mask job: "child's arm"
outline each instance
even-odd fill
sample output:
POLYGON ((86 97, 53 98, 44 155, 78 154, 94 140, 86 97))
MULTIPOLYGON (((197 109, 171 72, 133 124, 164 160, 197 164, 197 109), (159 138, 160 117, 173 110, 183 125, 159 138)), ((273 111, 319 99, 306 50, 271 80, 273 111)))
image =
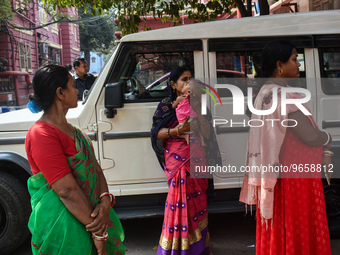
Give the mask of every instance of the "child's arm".
POLYGON ((187 99, 187 97, 183 96, 178 96, 174 102, 172 104, 173 109, 176 109, 179 103, 187 99))

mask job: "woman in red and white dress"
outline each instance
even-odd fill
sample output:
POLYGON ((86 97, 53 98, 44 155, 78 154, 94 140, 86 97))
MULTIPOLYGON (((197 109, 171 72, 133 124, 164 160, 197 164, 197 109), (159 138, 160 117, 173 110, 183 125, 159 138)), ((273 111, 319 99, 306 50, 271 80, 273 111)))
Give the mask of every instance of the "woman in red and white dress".
MULTIPOLYGON (((252 205, 257 204, 256 255, 331 255, 329 232, 328 228, 321 171, 323 163, 330 164, 332 154, 330 150, 331 144, 331 136, 327 132, 320 130, 311 115, 305 115, 295 104, 287 104, 286 115, 281 115, 281 93, 288 85, 289 79, 300 77, 299 68, 300 64, 297 59, 297 51, 293 44, 288 41, 278 40, 269 43, 263 50, 261 76, 267 78, 256 98, 254 104, 255 109, 262 110, 270 110, 277 94, 277 108, 272 114, 260 116, 253 114, 251 120, 262 120, 265 124, 261 127, 251 127, 248 140, 247 163, 248 167, 257 166, 271 166, 280 169, 291 169, 291 172, 250 172, 245 175, 240 197, 240 201, 252 205), (292 172, 301 164, 306 166, 301 174, 292 172), (268 121, 273 119, 278 121, 268 121), (314 169, 318 171, 310 171, 314 169)), ((302 98, 300 93, 286 93, 286 99, 297 99, 302 98)), ((303 104, 306 109, 309 108, 303 104)))

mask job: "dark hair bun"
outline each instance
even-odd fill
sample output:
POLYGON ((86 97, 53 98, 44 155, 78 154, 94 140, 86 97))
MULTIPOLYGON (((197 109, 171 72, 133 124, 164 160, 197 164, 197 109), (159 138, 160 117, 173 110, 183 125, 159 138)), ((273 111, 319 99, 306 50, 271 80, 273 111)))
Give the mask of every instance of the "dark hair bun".
POLYGON ((67 68, 61 66, 55 65, 48 65, 44 66, 37 70, 33 78, 32 87, 33 85, 34 94, 30 96, 30 100, 36 103, 37 107, 45 111, 52 105, 55 99, 55 94, 58 87, 65 88, 67 87, 69 73, 67 68))

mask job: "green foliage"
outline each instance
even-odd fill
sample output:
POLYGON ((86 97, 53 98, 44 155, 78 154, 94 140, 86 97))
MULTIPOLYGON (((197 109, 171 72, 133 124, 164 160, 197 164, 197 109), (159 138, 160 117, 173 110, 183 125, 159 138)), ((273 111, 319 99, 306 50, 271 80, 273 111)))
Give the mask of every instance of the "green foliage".
POLYGON ((90 6, 86 6, 78 9, 78 13, 81 19, 84 19, 84 22, 79 23, 80 44, 82 52, 90 51, 94 51, 100 53, 106 54, 111 51, 111 50, 114 45, 115 36, 114 35, 116 28, 113 19, 111 15, 102 15, 100 18, 98 15, 92 16, 93 10, 90 6), (86 7, 87 7, 87 12, 85 13, 86 7))
POLYGON ((11 20, 13 16, 13 12, 10 0, 0 0, 0 23, 2 23, 4 21, 11 20))
POLYGON ((188 19, 194 20, 194 22, 204 22, 213 20, 225 12, 229 12, 229 8, 234 2, 230 0, 212 0, 205 4, 201 3, 197 0, 175 0, 171 1, 141 0, 136 1, 132 0, 122 1, 114 0, 114 7, 118 9, 118 18, 122 28, 122 35, 137 32, 138 32, 139 25, 142 21, 140 17, 152 15, 154 17, 160 17, 163 22, 167 22, 170 18, 176 26, 180 21, 181 15, 188 15, 188 19))
MULTIPOLYGON (((180 20, 180 14, 188 15, 188 19, 192 19, 196 22, 203 22, 212 20, 216 18, 221 14, 225 12, 229 12, 229 6, 233 5, 235 1, 229 0, 212 0, 205 4, 200 3, 198 0, 127 0, 124 1, 120 0, 44 0, 45 3, 55 8, 59 7, 64 8, 74 6, 79 9, 83 8, 85 6, 90 6, 91 12, 93 14, 103 15, 107 10, 116 9, 123 35, 131 33, 138 32, 139 26, 144 16, 146 17, 151 15, 154 17, 160 17, 164 23, 169 17, 176 26, 180 20)), ((89 11, 85 8, 86 15, 89 11)), ((146 28, 147 31, 150 28, 146 28)))

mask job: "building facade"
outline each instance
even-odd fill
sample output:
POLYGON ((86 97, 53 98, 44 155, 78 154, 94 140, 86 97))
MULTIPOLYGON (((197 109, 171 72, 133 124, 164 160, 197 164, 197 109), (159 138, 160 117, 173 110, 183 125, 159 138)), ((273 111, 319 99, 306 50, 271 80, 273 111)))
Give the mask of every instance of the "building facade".
MULTIPOLYGON (((94 76, 98 76, 104 66, 104 55, 102 54, 99 55, 98 53, 94 52, 90 52, 90 60, 89 67, 90 65, 89 73, 93 74, 94 76)), ((82 56, 83 57, 84 57, 83 53, 82 56)))
MULTIPOLYGON (((54 10, 47 10, 34 1, 28 3, 27 5, 25 1, 15 0, 10 0, 13 6, 14 14, 12 25, 6 24, 1 24, 0 37, 0 60, 3 64, 0 70, 0 106, 24 106, 28 101, 28 95, 32 92, 31 81, 36 70, 43 65, 50 64, 64 65, 73 63, 73 59, 80 56, 80 49, 78 25, 71 23, 57 23, 46 25, 53 22, 50 13, 54 10)), ((58 11, 73 17, 77 17, 77 10, 74 7, 58 11)))
POLYGON ((314 11, 331 10, 340 9, 340 0, 287 0, 277 1, 275 2, 271 0, 269 0, 271 13, 275 14, 286 13, 301 12, 314 11))

